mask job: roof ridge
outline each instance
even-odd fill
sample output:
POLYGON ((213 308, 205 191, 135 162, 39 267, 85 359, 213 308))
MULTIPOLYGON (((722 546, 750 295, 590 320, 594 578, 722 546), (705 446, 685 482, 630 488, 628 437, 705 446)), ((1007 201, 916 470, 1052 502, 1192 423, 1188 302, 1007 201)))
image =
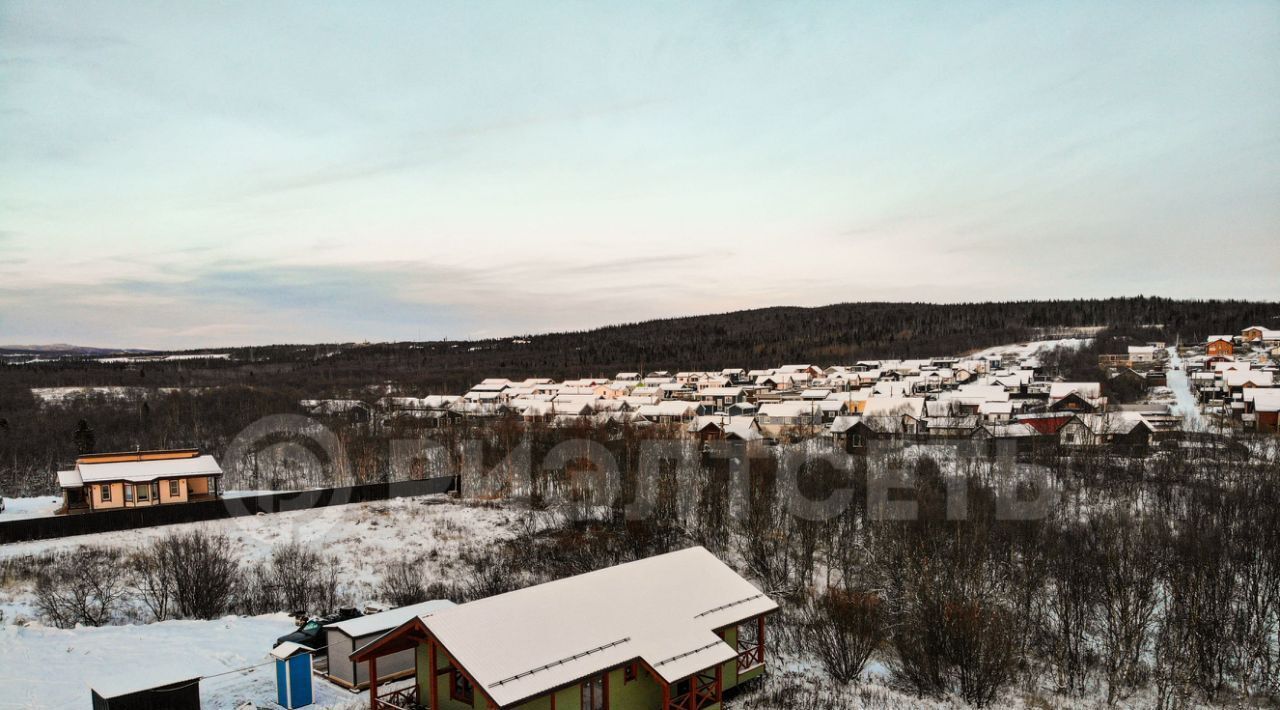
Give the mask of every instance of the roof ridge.
POLYGON ((680 654, 676 655, 653 664, 655 668, 696 654, 702 651, 713 648, 726 642, 718 638, 716 641, 680 654))
POLYGON ((621 639, 543 665, 514 675, 490 684, 488 687, 493 688, 567 663, 620 645, 631 641, 630 636, 621 639))
POLYGON ((694 616, 693 618, 697 619, 728 608, 746 603, 765 596, 762 592, 755 595, 719 606, 700 613, 694 616))

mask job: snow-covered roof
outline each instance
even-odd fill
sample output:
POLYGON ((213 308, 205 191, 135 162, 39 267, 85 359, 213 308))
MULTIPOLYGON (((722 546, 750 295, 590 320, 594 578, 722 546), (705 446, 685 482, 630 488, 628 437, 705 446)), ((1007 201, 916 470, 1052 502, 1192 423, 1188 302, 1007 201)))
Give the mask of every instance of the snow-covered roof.
POLYGON ((1253 402, 1255 411, 1260 412, 1275 412, 1280 411, 1280 389, 1274 388, 1245 388, 1242 392, 1242 397, 1244 401, 1253 402))
POLYGON ((280 660, 285 660, 301 653, 310 653, 315 651, 315 649, 292 641, 288 641, 280 644, 271 650, 270 655, 274 658, 280 660))
POLYGON ((1004 424, 984 423, 979 427, 986 431, 994 438, 1006 438, 1029 437, 1037 436, 1039 432, 1028 424, 1020 422, 1004 424))
POLYGON ((974 429, 979 425, 980 421, 976 415, 963 415, 965 416, 943 417, 935 417, 927 419, 927 425, 930 430, 953 429, 974 429))
POLYGON ((683 417, 692 415, 697 409, 696 403, 680 400, 668 400, 652 404, 645 404, 636 409, 637 414, 644 417, 663 416, 683 417))
POLYGON ((78 488, 84 485, 83 479, 81 477, 78 470, 73 469, 56 472, 60 488, 78 488))
POLYGON ((445 609, 457 606, 450 600, 431 600, 423 602, 327 625, 326 628, 339 631, 353 638, 359 638, 378 633, 384 633, 393 629, 416 617, 427 617, 445 609))
POLYGON ((699 432, 712 425, 727 435, 732 435, 740 439, 750 441, 763 438, 755 422, 754 417, 749 415, 730 416, 720 415, 697 416, 686 429, 691 432, 699 432))
POLYGON ((1076 417, 1095 434, 1127 434, 1139 426, 1145 426, 1149 429, 1151 428, 1140 412, 1123 411, 1101 414, 1081 414, 1076 417))
POLYGON ((1074 393, 1085 399, 1096 399, 1101 397, 1101 384, 1096 382, 1056 382, 1050 386, 1050 399, 1056 401, 1064 398, 1074 393))
POLYGON ((115 698, 157 688, 198 683, 200 676, 189 673, 179 673, 172 669, 152 673, 145 668, 135 668, 129 671, 106 675, 91 682, 91 689, 104 699, 115 698))
POLYGON ((921 397, 871 397, 866 402, 863 412, 864 419, 879 417, 907 415, 917 418, 923 417, 925 399, 921 397))
POLYGON ((821 410, 817 402, 803 401, 785 401, 779 402, 764 403, 759 406, 758 413, 761 417, 782 418, 791 418, 817 415, 821 410))
POLYGON ((978 406, 978 413, 985 415, 998 415, 1002 414, 1007 415, 1011 415, 1013 410, 1013 403, 1008 401, 1003 402, 985 402, 978 406))
POLYGON ((1224 382, 1227 387, 1242 387, 1247 384, 1256 387, 1271 387, 1274 383, 1274 372, 1266 371, 1237 370, 1224 372, 1224 382))
POLYGON ((715 630, 778 609, 777 604, 702 547, 695 547, 463 604, 426 618, 422 622, 476 682, 476 686, 501 706, 510 706, 563 685, 638 658, 671 683, 734 658, 737 652, 715 634, 715 630))
POLYGON ((111 462, 107 463, 77 463, 77 469, 83 483, 111 481, 147 482, 165 478, 174 478, 204 476, 219 476, 224 473, 212 455, 203 455, 198 457, 152 460, 111 462))
POLYGON ((862 418, 856 415, 837 416, 832 422, 830 426, 829 431, 834 434, 838 434, 843 433, 854 427, 862 418))

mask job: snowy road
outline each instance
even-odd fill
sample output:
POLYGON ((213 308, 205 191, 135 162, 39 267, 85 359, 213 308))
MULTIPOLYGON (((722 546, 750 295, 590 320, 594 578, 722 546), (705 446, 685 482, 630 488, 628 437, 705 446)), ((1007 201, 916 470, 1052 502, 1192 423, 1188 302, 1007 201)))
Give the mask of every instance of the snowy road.
POLYGON ((1167 385, 1174 392, 1176 403, 1172 410, 1174 414, 1181 416, 1185 423, 1185 428, 1190 431, 1205 431, 1207 426, 1195 396, 1191 389, 1188 376, 1175 346, 1170 346, 1168 350, 1169 356, 1169 367, 1167 371, 1167 385))

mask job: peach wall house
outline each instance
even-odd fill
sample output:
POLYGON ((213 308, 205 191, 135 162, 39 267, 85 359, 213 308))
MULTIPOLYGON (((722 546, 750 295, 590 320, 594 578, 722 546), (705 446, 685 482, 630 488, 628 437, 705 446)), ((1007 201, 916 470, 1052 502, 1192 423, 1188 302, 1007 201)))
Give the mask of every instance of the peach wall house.
POLYGON ((63 512, 85 512, 183 503, 217 497, 222 470, 215 459, 194 449, 96 454, 79 457, 73 468, 57 472, 58 481, 63 493, 63 512))

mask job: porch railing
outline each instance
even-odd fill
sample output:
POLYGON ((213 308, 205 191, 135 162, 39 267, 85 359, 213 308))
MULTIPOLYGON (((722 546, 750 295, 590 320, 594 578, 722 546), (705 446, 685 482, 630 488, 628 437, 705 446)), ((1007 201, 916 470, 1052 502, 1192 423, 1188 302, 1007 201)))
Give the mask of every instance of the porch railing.
POLYGON ((408 687, 379 694, 370 710, 410 710, 419 705, 415 687, 408 687))
POLYGON ((755 669, 765 663, 761 659, 761 646, 757 643, 753 643, 742 646, 739 650, 737 658, 737 669, 739 673, 755 669))

